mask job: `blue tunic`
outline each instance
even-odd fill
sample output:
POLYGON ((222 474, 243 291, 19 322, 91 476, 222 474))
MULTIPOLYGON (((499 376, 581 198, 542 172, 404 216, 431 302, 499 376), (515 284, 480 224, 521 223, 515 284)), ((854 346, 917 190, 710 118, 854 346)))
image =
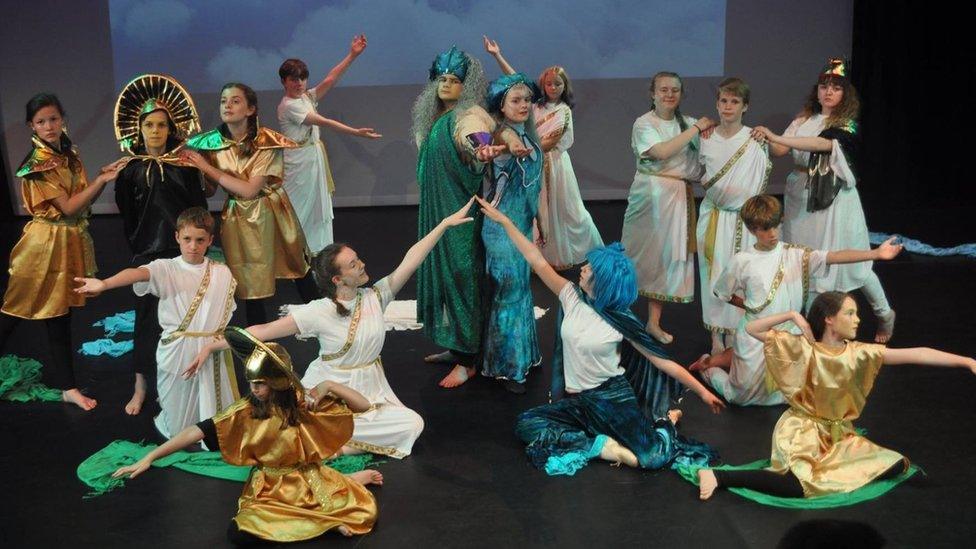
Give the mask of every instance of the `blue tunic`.
MULTIPOLYGON (((485 218, 482 234, 486 255, 486 297, 489 307, 483 344, 484 354, 483 376, 524 382, 529 369, 540 364, 541 359, 536 332, 530 283, 530 267, 499 224, 485 218)), ((495 159, 493 183, 488 197, 502 213, 509 217, 522 233, 531 240, 533 220, 536 216, 541 183, 542 154, 539 145, 527 136, 522 125, 511 125, 533 153, 523 158, 507 155, 495 159)))

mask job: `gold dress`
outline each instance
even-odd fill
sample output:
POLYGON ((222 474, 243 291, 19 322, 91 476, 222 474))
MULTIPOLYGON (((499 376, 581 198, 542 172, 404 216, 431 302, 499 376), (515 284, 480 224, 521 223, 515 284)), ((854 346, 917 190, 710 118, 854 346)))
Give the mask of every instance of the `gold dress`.
POLYGON ((288 196, 281 186, 283 173, 283 149, 298 147, 295 143, 278 133, 261 127, 254 141, 254 152, 249 156, 242 156, 237 142, 226 138, 216 129, 191 138, 187 146, 208 152, 212 164, 222 171, 244 180, 257 176, 266 176, 266 183, 257 198, 245 200, 229 194, 221 216, 221 244, 229 267, 238 283, 236 297, 242 299, 259 299, 273 296, 275 292, 275 278, 296 279, 304 277, 309 268, 305 237, 288 196))
POLYGON ((790 407, 781 417, 774 428, 772 439, 771 471, 785 474, 789 470, 799 479, 806 497, 849 492, 867 484, 904 458, 900 454, 877 445, 856 433, 851 421, 859 417, 883 361, 884 345, 848 341, 842 350, 832 350, 818 343, 810 344, 804 337, 780 331, 770 331, 765 343, 766 371, 781 391, 790 407))
POLYGON ((69 308, 83 306, 86 298, 72 291, 75 277, 91 277, 96 270, 92 240, 87 230, 89 211, 87 207, 75 216, 67 217, 54 205, 53 200, 59 197, 70 197, 80 192, 88 186, 87 177, 76 151, 71 156, 56 151, 36 136, 32 138, 34 149, 15 174, 22 179, 22 197, 25 208, 33 217, 24 228, 22 236, 11 252, 9 264, 9 281, 4 298, 2 313, 26 319, 48 319, 68 314, 69 308))
POLYGON ((285 542, 311 539, 344 524, 353 534, 365 534, 372 530, 378 511, 374 497, 365 487, 321 463, 348 442, 353 430, 353 414, 341 401, 325 398, 314 411, 303 411, 299 425, 289 427, 282 417, 273 413, 267 420, 252 418, 253 407, 249 398, 240 400, 213 418, 222 458, 229 464, 254 467, 238 503, 238 512, 234 519, 239 529, 264 539, 285 542))

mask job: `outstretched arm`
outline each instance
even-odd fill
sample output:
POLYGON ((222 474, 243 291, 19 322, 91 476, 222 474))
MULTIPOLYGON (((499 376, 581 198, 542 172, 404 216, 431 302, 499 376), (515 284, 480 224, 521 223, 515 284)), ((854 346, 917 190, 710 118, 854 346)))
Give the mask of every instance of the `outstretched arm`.
POLYGON ((924 347, 898 349, 886 348, 883 352, 883 364, 888 365, 911 364, 926 366, 967 368, 976 375, 976 361, 972 358, 924 347))
POLYGON ((764 126, 759 126, 753 130, 752 135, 763 138, 770 143, 773 154, 777 156, 781 156, 786 153, 782 148, 813 152, 827 152, 832 150, 833 146, 832 140, 817 136, 804 137, 794 136, 785 136, 776 134, 764 126))
MULTIPOLYGON (((249 326, 246 330, 260 341, 268 341, 297 334, 299 330, 293 316, 288 315, 274 321, 264 324, 249 326)), ((230 348, 228 344, 222 337, 215 339, 203 347, 181 374, 186 379, 191 378, 206 361, 212 353, 230 348)))
POLYGON ((183 449, 202 440, 204 435, 200 428, 195 425, 191 425, 163 444, 150 452, 140 460, 131 465, 119 468, 112 476, 112 478, 119 478, 127 475, 130 478, 135 478, 148 469, 155 460, 165 457, 175 452, 183 449))
POLYGON ((303 124, 310 125, 316 125, 330 128, 338 132, 372 139, 376 139, 383 136, 375 132, 373 128, 366 127, 360 128, 354 128, 332 119, 323 116, 315 112, 310 112, 303 121, 303 124))
POLYGON ((789 153, 791 149, 788 146, 770 141, 768 135, 776 135, 765 126, 757 126, 751 130, 751 137, 762 143, 767 143, 769 148, 770 155, 776 157, 784 156, 789 153))
POLYGON ((234 176, 211 165, 203 155, 193 149, 186 149, 180 153, 182 160, 192 165, 201 171, 207 179, 219 185, 244 200, 256 198, 266 181, 266 176, 254 176, 246 180, 234 176))
POLYGON ((894 244, 895 237, 891 237, 884 242, 877 248, 869 250, 841 250, 828 252, 826 258, 826 264, 836 264, 853 263, 865 261, 884 260, 890 260, 897 256, 904 247, 900 244, 894 244))
POLYGON ((388 281, 392 293, 396 294, 413 274, 443 235, 446 230, 452 227, 473 221, 473 218, 467 215, 475 199, 473 196, 463 207, 453 214, 445 218, 432 230, 408 250, 398 266, 388 277, 388 281))
POLYGON ((64 216, 69 217, 75 216, 90 205, 101 193, 108 182, 114 180, 119 172, 129 160, 127 158, 123 158, 102 168, 100 173, 86 188, 75 194, 69 197, 65 195, 59 196, 50 201, 64 216))
POLYGON ((314 92, 317 100, 321 99, 339 80, 352 63, 365 49, 367 45, 367 40, 365 34, 361 34, 354 37, 351 44, 349 53, 334 67, 330 71, 322 81, 314 87, 314 92))
POLYGON ((88 297, 94 297, 107 290, 131 285, 137 282, 150 281, 150 271, 142 266, 135 268, 128 268, 104 280, 100 280, 96 278, 91 278, 75 277, 73 281, 82 283, 83 285, 73 290, 77 293, 82 294, 88 297))
POLYGON ((772 328, 784 322, 791 321, 798 327, 809 342, 813 343, 815 340, 811 329, 805 318, 799 312, 793 311, 768 316, 756 319, 747 323, 746 328, 747 333, 760 341, 765 342, 772 328))
POLYGON ((635 348, 650 361, 652 365, 678 381, 693 391, 710 408, 713 413, 720 413, 725 407, 724 403, 716 396, 712 393, 687 370, 678 364, 671 360, 662 358, 652 354, 635 342, 631 341, 635 348))
POLYGON ((537 247, 524 236, 509 218, 479 196, 478 201, 485 216, 501 225, 505 230, 508 236, 533 270, 553 293, 558 295, 569 281, 557 273, 545 259, 537 247))
POLYGON ((700 117, 693 125, 669 140, 657 143, 647 150, 642 152, 640 156, 657 160, 663 160, 669 158, 677 153, 693 140, 695 136, 707 131, 717 125, 716 122, 706 117, 700 117))
POLYGON ((507 61, 503 56, 501 52, 500 47, 496 41, 492 41, 485 35, 483 35, 483 42, 486 52, 493 56, 503 73, 507 75, 513 74, 517 72, 507 61))

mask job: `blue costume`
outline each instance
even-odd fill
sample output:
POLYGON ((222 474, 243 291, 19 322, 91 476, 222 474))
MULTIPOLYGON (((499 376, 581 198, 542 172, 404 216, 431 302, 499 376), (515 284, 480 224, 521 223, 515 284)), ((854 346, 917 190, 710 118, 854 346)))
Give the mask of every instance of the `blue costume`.
MULTIPOLYGON (((483 344, 484 360, 483 375, 523 383, 530 368, 539 366, 541 359, 536 331, 530 282, 530 267, 506 234, 504 228, 496 222, 486 219, 481 231, 486 253, 486 282, 489 307, 483 344)), ((506 123, 502 131, 513 131, 531 153, 521 158, 506 153, 494 159, 492 185, 486 198, 512 220, 521 233, 531 239, 533 220, 536 216, 541 185, 542 151, 534 134, 528 134, 524 123, 516 124, 506 123)), ((508 91, 517 85, 526 85, 536 98, 539 94, 536 85, 520 73, 504 76, 490 83, 487 100, 489 112, 498 113, 508 91)))

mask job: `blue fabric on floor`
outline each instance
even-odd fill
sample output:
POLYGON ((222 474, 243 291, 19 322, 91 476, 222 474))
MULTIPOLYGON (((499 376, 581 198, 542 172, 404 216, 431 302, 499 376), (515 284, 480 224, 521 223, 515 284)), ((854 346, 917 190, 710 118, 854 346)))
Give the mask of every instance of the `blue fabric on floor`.
POLYGON ((104 327, 106 337, 113 337, 120 333, 134 333, 135 310, 129 310, 108 317, 93 324, 94 327, 104 327))
POLYGON ((926 255, 939 256, 962 255, 972 257, 976 257, 976 243, 968 243, 949 248, 937 248, 914 239, 908 238, 898 234, 890 234, 874 232, 869 232, 870 243, 877 245, 894 236, 898 238, 898 243, 903 244, 905 249, 910 252, 926 255))
POLYGON ((99 339, 94 341, 84 342, 79 350, 79 353, 88 356, 95 356, 108 355, 116 358, 130 352, 134 347, 134 342, 130 340, 124 341, 116 341, 109 339, 99 339))

